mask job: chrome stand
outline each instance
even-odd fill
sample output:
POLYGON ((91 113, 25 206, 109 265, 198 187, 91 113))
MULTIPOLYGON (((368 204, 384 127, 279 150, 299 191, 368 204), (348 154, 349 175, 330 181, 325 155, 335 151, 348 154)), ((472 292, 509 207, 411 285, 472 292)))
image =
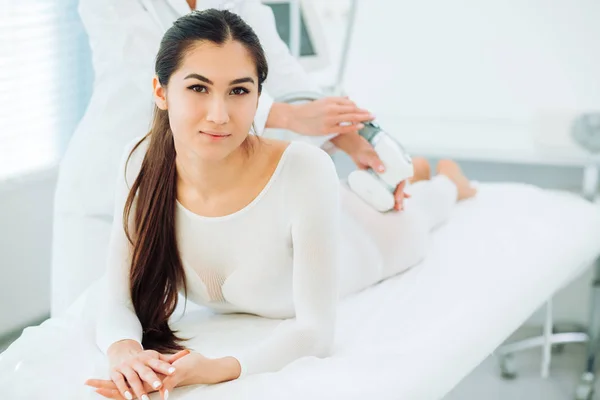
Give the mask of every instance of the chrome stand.
MULTIPOLYGON (((594 278, 592 286, 589 323, 588 327, 579 331, 559 332, 554 323, 552 309, 552 298, 546 302, 546 314, 543 335, 500 346, 494 353, 499 359, 501 375, 504 379, 513 379, 517 378, 514 354, 522 351, 541 347, 543 351, 541 367, 541 375, 544 379, 548 377, 552 353, 561 351, 565 344, 576 343, 587 343, 586 365, 575 394, 575 400, 592 400, 594 392, 596 361, 597 354, 600 349, 600 294, 600 259, 596 259, 594 266, 594 278)), ((584 169, 582 191, 583 197, 590 201, 594 201, 597 191, 599 180, 599 163, 595 160, 584 169)))

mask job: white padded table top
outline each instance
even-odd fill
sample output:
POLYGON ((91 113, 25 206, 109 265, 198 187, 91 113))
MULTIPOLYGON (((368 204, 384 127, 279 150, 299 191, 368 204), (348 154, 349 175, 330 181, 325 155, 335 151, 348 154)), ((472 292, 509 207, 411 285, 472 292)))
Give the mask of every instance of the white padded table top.
MULTIPOLYGON (((449 222, 434 232, 431 252, 423 262, 405 273, 344 299, 340 305, 335 355, 327 359, 307 358, 298 360, 277 373, 256 375, 220 385, 188 387, 176 390, 171 399, 400 399, 440 399, 485 358, 556 291, 585 270, 586 266, 600 253, 600 209, 573 195, 541 190, 531 186, 512 184, 481 184, 478 198, 459 204, 449 222)), ((0 385, 17 399, 47 398, 49 388, 57 392, 52 398, 80 399, 95 395, 81 383, 90 376, 105 376, 106 363, 94 345, 89 325, 82 323, 79 315, 85 307, 93 307, 94 290, 74 306, 69 317, 48 320, 39 327, 31 328, 0 357, 0 385)), ((183 336, 197 335, 187 344, 206 355, 225 355, 234 348, 251 346, 270 332, 278 322, 247 315, 217 316, 200 307, 188 305, 188 313, 175 324, 183 336)), ((83 319, 91 319, 92 310, 83 319)))

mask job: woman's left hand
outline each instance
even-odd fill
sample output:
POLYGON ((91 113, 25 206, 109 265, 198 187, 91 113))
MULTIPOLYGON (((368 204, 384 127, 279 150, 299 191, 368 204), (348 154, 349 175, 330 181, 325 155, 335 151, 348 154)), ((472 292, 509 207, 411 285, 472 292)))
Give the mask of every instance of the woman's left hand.
POLYGON ((400 211, 404 209, 404 200, 411 197, 410 196, 410 195, 404 191, 407 181, 405 180, 398 184, 394 193, 394 195, 396 202, 394 209, 398 211, 400 211))
MULTIPOLYGON (((227 380, 234 379, 236 375, 231 375, 221 367, 220 359, 210 359, 198 353, 192 352, 172 363, 176 370, 172 375, 166 376, 159 376, 163 383, 159 391, 163 400, 167 399, 170 393, 176 387, 197 384, 209 384, 218 383, 227 380)), ((97 380, 88 380, 86 384, 96 388, 98 393, 107 398, 118 400, 125 400, 120 393, 112 380, 97 380)), ((148 388, 149 392, 157 390, 148 388)))
MULTIPOLYGON (((350 156, 359 169, 365 169, 370 168, 377 172, 383 172, 385 167, 371 144, 356 132, 336 136, 330 140, 336 147, 350 156)), ((403 181, 398 184, 394 193, 395 201, 395 205, 394 209, 398 211, 403 210, 404 206, 404 200, 411 196, 404 192, 406 181, 403 181)))

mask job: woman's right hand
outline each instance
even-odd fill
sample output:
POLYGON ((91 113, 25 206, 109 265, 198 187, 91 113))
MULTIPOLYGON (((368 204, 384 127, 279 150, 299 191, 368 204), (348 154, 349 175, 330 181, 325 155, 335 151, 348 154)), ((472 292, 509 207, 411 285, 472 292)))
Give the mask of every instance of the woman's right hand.
POLYGON ((180 357, 182 352, 172 355, 164 355, 153 350, 144 350, 138 341, 130 340, 124 340, 114 343, 108 350, 108 354, 110 366, 110 377, 117 387, 122 396, 127 399, 133 399, 132 391, 136 398, 147 400, 148 386, 157 391, 162 385, 162 382, 156 373, 167 376, 173 374, 176 369, 170 364, 180 357))

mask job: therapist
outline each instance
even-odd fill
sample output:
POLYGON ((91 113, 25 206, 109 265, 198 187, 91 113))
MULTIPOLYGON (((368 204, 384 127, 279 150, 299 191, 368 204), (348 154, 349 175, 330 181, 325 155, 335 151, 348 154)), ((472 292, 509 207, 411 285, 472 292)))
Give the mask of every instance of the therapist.
MULTIPOLYGON (((125 145, 133 139, 147 133, 152 110, 151 82, 154 74, 152 61, 158 50, 161 37, 176 19, 194 9, 227 9, 241 16, 256 32, 265 51, 271 72, 260 100, 254 124, 257 134, 261 134, 265 128, 287 129, 306 136, 295 135, 294 139, 306 141, 321 147, 328 142, 345 152, 362 168, 369 167, 376 169, 383 166, 369 143, 356 134, 361 121, 372 120, 370 113, 358 107, 346 97, 330 97, 300 105, 274 103, 272 99, 295 91, 319 91, 279 37, 271 9, 257 0, 108 0, 80 0, 79 11, 88 34, 93 56, 95 77, 93 94, 85 114, 71 140, 60 166, 55 198, 54 213, 51 316, 59 316, 95 281, 103 275, 112 220, 115 185, 120 156, 125 145), (340 122, 353 122, 348 126, 340 126, 340 122)), ((403 192, 399 189, 397 208, 401 207, 403 192)))

